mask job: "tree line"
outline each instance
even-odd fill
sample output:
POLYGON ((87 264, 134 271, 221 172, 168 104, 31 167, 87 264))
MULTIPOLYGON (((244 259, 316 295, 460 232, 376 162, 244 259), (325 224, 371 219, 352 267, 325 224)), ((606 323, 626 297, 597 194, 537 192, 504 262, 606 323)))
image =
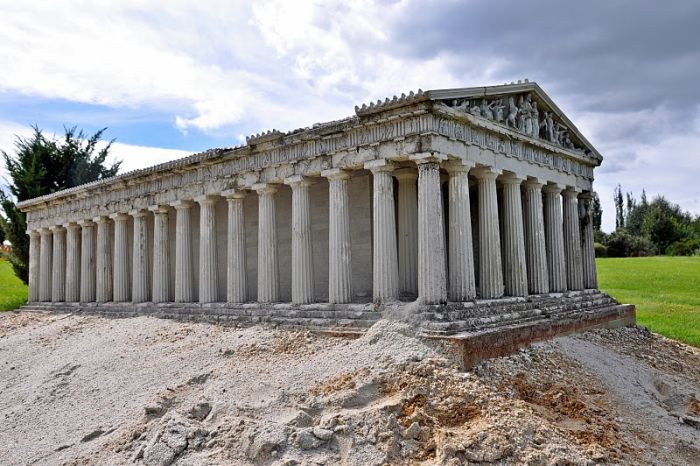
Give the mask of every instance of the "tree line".
POLYGON ((695 216, 685 211, 678 205, 669 201, 661 194, 649 201, 644 189, 639 199, 630 192, 623 193, 621 185, 618 184, 614 192, 616 227, 615 231, 609 234, 602 232, 599 224, 595 232, 596 256, 623 257, 661 255, 685 256, 700 255, 700 216, 695 216))

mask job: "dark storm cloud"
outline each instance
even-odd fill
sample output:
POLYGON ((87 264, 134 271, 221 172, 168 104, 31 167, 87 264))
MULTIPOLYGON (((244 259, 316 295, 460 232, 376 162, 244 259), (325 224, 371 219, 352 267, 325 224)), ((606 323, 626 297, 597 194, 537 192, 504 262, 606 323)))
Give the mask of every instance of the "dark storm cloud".
POLYGON ((537 81, 549 92, 579 111, 617 114, 639 112, 643 117, 619 122, 618 136, 645 138, 649 136, 649 127, 656 125, 656 129, 676 131, 691 121, 700 100, 700 26, 700 1, 602 1, 580 2, 554 1, 510 1, 498 2, 477 0, 470 2, 433 2, 410 5, 403 15, 391 23, 390 40, 398 53, 406 57, 425 59, 440 55, 450 57, 455 75, 477 68, 498 65, 491 74, 494 84, 526 77, 537 81))

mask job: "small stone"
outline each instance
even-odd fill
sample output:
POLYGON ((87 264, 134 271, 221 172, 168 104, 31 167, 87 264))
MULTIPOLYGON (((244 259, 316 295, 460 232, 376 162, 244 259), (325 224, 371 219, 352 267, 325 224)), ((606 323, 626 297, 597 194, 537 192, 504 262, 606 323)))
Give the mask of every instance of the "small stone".
POLYGON ((317 448, 324 443, 313 434, 313 430, 309 428, 297 431, 296 443, 299 447, 304 450, 309 450, 317 448))
POLYGON ((205 419, 208 416, 212 409, 212 407, 210 403, 206 401, 202 401, 191 407, 187 413, 188 417, 201 421, 205 419))
POLYGON ((417 422, 413 422, 409 427, 402 432, 402 436, 405 438, 412 439, 416 439, 420 436, 421 432, 421 428, 419 424, 417 422))
POLYGON ((334 432, 331 430, 319 427, 314 427, 313 430, 313 434, 318 438, 324 441, 329 441, 332 437, 334 432))

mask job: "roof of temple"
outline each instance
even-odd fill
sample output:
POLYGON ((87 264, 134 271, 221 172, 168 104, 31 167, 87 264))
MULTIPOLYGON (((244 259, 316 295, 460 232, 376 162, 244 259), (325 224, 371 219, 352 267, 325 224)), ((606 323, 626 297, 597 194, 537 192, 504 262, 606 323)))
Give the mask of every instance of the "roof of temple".
MULTIPOLYGON (((310 127, 299 128, 286 132, 273 130, 246 137, 246 144, 228 148, 214 148, 188 156, 141 169, 131 171, 20 202, 17 206, 21 209, 100 186, 137 178, 218 159, 228 153, 243 151, 248 152, 257 145, 284 139, 288 137, 321 136, 337 131, 337 127, 354 123, 380 113, 423 102, 441 102, 450 107, 506 125, 506 121, 498 121, 470 111, 469 104, 478 105, 478 100, 505 98, 512 96, 530 94, 535 102, 539 102, 553 117, 558 119, 565 133, 571 132, 574 141, 579 143, 578 151, 584 151, 600 163, 603 158, 536 82, 529 82, 526 78, 524 82, 482 87, 443 89, 412 92, 355 107, 355 115, 338 120, 315 124, 310 127)), ((574 144, 570 142, 571 146, 566 148, 574 149, 574 144)))

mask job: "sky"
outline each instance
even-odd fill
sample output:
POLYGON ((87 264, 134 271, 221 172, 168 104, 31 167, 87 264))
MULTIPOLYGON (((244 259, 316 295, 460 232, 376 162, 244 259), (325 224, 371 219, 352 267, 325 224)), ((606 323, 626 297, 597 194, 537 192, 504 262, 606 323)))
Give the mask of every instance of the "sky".
POLYGON ((116 138, 111 154, 122 162, 122 171, 141 168, 215 147, 231 147, 245 142, 245 136, 272 128, 285 131, 352 115, 356 105, 414 90, 494 85, 526 78, 538 82, 605 158, 594 183, 604 208, 603 230, 614 230, 613 190, 617 184, 638 196, 644 188, 650 198, 660 193, 695 214, 700 214, 700 75, 700 2, 695 0, 666 2, 640 0, 530 1, 301 0, 99 1, 64 0, 60 2, 0 0, 0 149, 11 152, 15 135, 27 135, 35 124, 49 134, 61 134, 64 126, 77 126, 91 133, 107 126, 106 138, 116 138))

